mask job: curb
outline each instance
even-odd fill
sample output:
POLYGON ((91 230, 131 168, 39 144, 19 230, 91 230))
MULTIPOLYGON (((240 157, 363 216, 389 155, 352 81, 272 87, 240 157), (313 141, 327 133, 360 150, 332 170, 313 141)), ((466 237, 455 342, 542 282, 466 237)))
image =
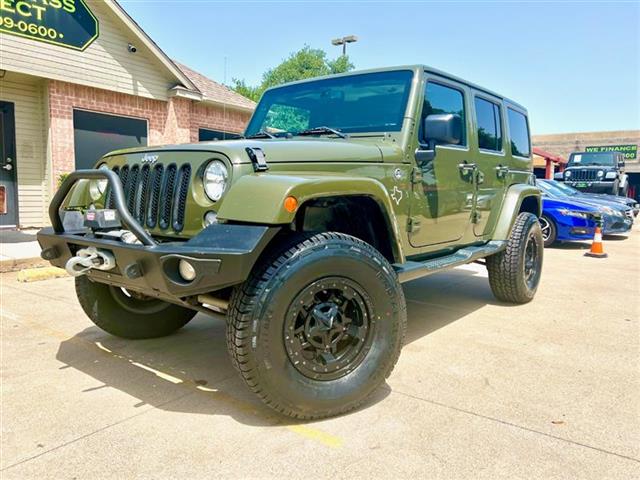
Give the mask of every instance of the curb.
POLYGON ((32 282, 50 279, 65 277, 69 276, 67 272, 63 269, 49 266, 50 267, 33 268, 23 269, 18 272, 17 279, 20 282, 32 282))
POLYGON ((50 265, 48 261, 46 261, 39 257, 35 257, 31 258, 17 258, 5 260, 0 261, 0 273, 15 272, 27 268, 45 267, 50 265))

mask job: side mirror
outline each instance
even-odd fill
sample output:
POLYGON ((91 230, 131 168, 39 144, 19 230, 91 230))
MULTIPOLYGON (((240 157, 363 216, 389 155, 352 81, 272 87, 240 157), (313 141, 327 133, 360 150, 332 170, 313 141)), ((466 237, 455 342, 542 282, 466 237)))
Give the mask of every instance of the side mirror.
POLYGON ((430 144, 443 144, 456 145, 460 143, 462 139, 462 120, 460 116, 456 114, 432 114, 427 116, 424 120, 423 128, 425 140, 430 144))
POLYGON ((618 167, 624 167, 625 165, 625 161, 626 160, 622 159, 618 161, 618 167))

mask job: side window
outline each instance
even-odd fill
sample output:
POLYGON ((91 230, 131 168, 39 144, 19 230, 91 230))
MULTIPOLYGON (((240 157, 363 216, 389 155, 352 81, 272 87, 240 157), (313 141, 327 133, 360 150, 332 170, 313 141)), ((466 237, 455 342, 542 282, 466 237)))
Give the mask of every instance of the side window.
POLYGON ((529 133, 526 116, 508 107, 508 118, 512 155, 524 157, 529 157, 530 153, 530 148, 529 133))
MULTIPOLYGON (((422 117, 423 119, 432 114, 452 114, 460 116, 462 139, 458 145, 464 146, 467 144, 466 139, 466 117, 463 92, 454 88, 445 86, 437 83, 428 82, 426 86, 424 103, 422 117)), ((422 131, 420 137, 422 142, 426 142, 422 131)))
POLYGON ((482 98, 475 97, 475 108, 477 124, 478 145, 480 149, 495 151, 502 151, 502 146, 501 115, 499 105, 482 98))

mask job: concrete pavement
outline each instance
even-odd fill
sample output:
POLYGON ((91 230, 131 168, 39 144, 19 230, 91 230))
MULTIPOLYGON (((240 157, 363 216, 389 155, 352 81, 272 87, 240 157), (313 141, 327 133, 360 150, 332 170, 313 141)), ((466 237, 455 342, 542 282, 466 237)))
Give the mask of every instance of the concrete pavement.
POLYGON ((29 229, 20 231, 10 230, 0 230, 0 273, 44 265, 45 263, 40 257, 40 248, 36 238, 37 229, 29 229))
POLYGON ((3 480, 38 478, 310 478, 640 478, 640 309, 637 300, 640 289, 640 234, 638 226, 628 240, 606 240, 607 260, 582 257, 587 243, 546 250, 542 283, 535 301, 525 306, 504 306, 492 298, 484 267, 475 264, 406 284, 409 314, 408 342, 391 377, 366 406, 348 415, 319 422, 297 423, 275 415, 252 396, 232 368, 224 347, 224 321, 200 315, 176 335, 157 340, 129 341, 111 337, 93 326, 77 305, 70 277, 22 285, 11 272, 0 277, 2 301, 2 446, 0 474, 3 480))

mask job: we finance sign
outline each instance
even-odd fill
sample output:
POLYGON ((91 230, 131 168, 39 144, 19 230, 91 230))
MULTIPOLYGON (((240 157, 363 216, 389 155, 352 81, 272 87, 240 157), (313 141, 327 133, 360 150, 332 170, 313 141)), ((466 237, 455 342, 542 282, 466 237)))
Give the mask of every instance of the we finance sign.
POLYGON ((624 154, 626 160, 635 160, 637 157, 638 145, 632 144, 628 144, 626 145, 619 145, 597 146, 589 146, 585 147, 585 152, 620 152, 624 154))
POLYGON ((0 0, 0 32, 32 39, 81 51, 87 48, 99 36, 99 28, 98 21, 83 0, 0 0))

